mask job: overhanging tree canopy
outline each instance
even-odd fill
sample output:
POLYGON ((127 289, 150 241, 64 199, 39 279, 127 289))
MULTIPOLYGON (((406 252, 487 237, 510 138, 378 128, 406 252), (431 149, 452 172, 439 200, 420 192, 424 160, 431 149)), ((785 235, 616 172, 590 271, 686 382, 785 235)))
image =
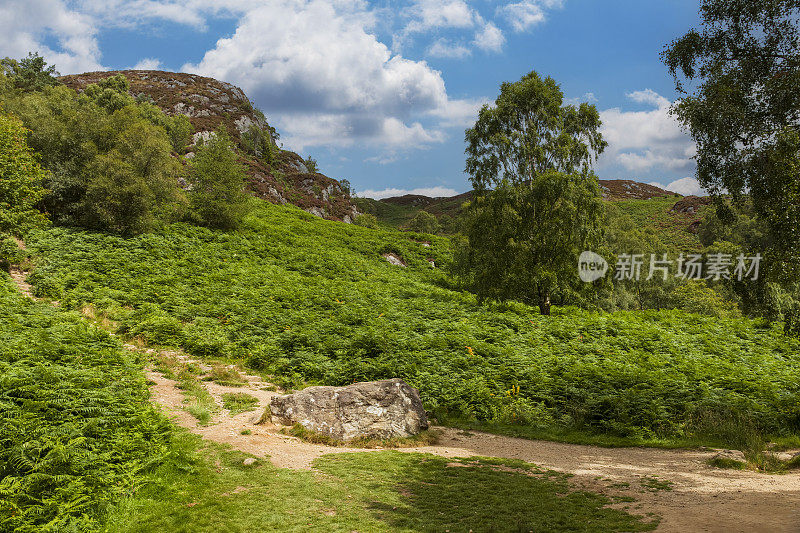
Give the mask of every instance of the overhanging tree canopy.
POLYGON ((700 9, 702 29, 691 31, 668 46, 661 56, 675 78, 677 89, 687 94, 675 105, 674 112, 690 132, 697 145, 697 176, 701 185, 718 197, 727 192, 736 200, 751 196, 756 213, 770 225, 778 250, 787 263, 797 264, 800 257, 800 0, 702 0, 700 9), (691 94, 684 81, 698 84, 691 94))

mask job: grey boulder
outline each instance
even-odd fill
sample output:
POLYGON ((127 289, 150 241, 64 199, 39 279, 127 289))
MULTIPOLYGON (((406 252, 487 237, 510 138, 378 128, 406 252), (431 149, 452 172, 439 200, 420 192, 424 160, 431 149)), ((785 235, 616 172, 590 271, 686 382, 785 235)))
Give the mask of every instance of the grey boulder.
POLYGON ((293 394, 273 397, 270 404, 270 410, 273 422, 285 425, 300 424, 306 429, 343 441, 348 441, 361 437, 384 439, 413 436, 428 427, 428 421, 418 391, 399 378, 379 381, 358 383, 342 387, 320 386, 309 387, 293 394))

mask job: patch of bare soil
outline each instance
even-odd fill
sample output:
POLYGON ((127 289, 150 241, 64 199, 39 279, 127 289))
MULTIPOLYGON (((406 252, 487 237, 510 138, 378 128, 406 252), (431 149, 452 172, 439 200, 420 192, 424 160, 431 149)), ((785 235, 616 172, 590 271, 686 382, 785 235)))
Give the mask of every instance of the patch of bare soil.
POLYGON ((35 299, 32 290, 32 286, 26 282, 27 273, 15 266, 12 266, 9 271, 12 280, 17 287, 20 293, 29 298, 35 299))
MULTIPOLYGON (((636 502, 613 504, 637 514, 653 513, 662 517, 658 532, 800 532, 800 471, 777 476, 757 472, 719 469, 708 466, 705 462, 716 454, 714 450, 670 450, 643 448, 606 448, 513 438, 441 427, 439 444, 403 449, 399 451, 429 453, 444 457, 486 456, 519 459, 573 475, 571 481, 575 487, 617 498, 633 497, 636 502)), ((156 372, 149 372, 153 400, 173 415, 176 423, 205 438, 230 445, 234 448, 261 458, 268 458, 279 468, 310 469, 313 461, 324 454, 375 451, 371 449, 340 448, 308 443, 281 433, 282 427, 274 425, 268 420, 262 424, 255 423, 277 392, 262 390, 268 385, 255 376, 245 376, 249 384, 243 387, 226 387, 210 381, 203 384, 221 407, 223 394, 229 392, 245 392, 259 399, 258 410, 233 416, 223 409, 207 426, 201 426, 183 408, 184 396, 173 381, 156 372)), ((180 355, 185 362, 197 362, 180 355)))

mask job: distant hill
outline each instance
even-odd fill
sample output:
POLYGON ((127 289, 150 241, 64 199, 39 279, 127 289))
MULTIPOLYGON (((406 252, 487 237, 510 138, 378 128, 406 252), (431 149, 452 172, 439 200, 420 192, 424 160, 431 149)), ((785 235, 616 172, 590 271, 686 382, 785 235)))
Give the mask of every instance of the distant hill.
MULTIPOLYGON (((337 180, 308 168, 303 158, 294 152, 275 148, 278 156, 272 164, 246 153, 242 135, 253 127, 265 132, 270 130, 265 117, 255 109, 252 103, 243 91, 232 84, 193 74, 145 70, 126 70, 87 73, 60 77, 61 81, 69 87, 80 92, 88 85, 117 74, 122 74, 128 79, 132 96, 148 99, 169 115, 184 114, 195 128, 194 143, 223 126, 242 149, 242 162, 247 166, 249 190, 256 196, 277 203, 290 203, 323 218, 349 221, 358 213, 349 195, 337 180)), ((185 155, 191 157, 193 146, 189 146, 185 155)))
MULTIPOLYGON (((621 212, 630 216, 636 223, 658 235, 660 239, 671 246, 676 246, 686 250, 696 249, 700 246, 696 233, 705 210, 710 202, 709 198, 692 196, 684 197, 677 193, 655 186, 630 180, 599 180, 605 201, 614 202, 621 212)), ((419 211, 423 210, 435 215, 441 221, 456 219, 461 213, 463 204, 472 198, 474 192, 470 191, 451 197, 431 197, 420 195, 406 195, 378 200, 357 197, 355 201, 360 211, 375 215, 382 225, 404 229, 419 211)))
POLYGON ((613 179, 615 180, 600 180, 600 185, 603 192, 604 199, 613 200, 638 199, 648 199, 671 196, 680 197, 678 193, 672 192, 653 185, 629 180, 613 179))

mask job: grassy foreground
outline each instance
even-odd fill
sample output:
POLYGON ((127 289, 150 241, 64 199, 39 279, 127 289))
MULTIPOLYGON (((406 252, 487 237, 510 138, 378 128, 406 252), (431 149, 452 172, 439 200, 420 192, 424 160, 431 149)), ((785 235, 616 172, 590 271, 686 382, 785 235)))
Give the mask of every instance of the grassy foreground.
POLYGON ((784 337, 778 327, 743 319, 720 319, 677 311, 597 313, 559 308, 553 317, 540 317, 535 309, 523 305, 481 306, 472 295, 454 289, 443 271, 428 264, 447 267, 450 255, 449 240, 385 230, 375 230, 321 220, 293 207, 261 204, 237 233, 221 233, 182 224, 130 239, 59 228, 32 234, 27 243, 38 264, 31 278, 39 295, 54 297, 70 308, 91 304, 97 313, 117 324, 120 332, 153 344, 176 345, 195 355, 241 359, 254 368, 274 375, 284 386, 297 388, 309 383, 341 384, 399 376, 420 389, 425 405, 441 418, 514 428, 530 436, 592 436, 618 444, 672 444, 690 442, 733 445, 746 433, 791 438, 800 434, 800 342, 784 337), (408 268, 393 266, 380 256, 388 252, 401 257, 408 268))
MULTIPOLYGON (((243 455, 210 445, 200 453, 189 474, 167 465, 150 477, 151 485, 121 504, 110 517, 105 531, 117 533, 168 531, 177 533, 278 531, 361 532, 575 531, 585 532, 650 531, 657 525, 657 519, 646 520, 606 506, 611 500, 594 494, 569 490, 564 474, 539 469, 523 462, 482 458, 446 459, 430 455, 390 451, 328 455, 317 460, 312 471, 277 469, 265 461, 243 467, 243 455)), ((193 447, 192 439, 187 436, 184 446, 193 447)))

